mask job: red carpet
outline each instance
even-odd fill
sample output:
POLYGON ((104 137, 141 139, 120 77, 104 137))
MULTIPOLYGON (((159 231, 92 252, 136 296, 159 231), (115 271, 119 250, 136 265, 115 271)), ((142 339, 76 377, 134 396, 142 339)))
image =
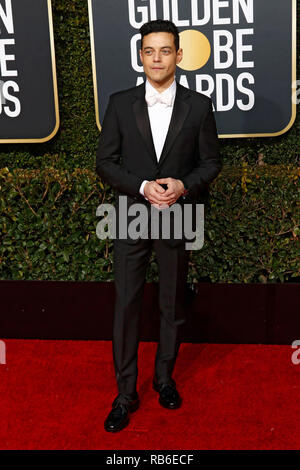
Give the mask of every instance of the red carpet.
POLYGON ((156 343, 141 343, 139 351, 139 392, 142 406, 131 417, 130 426, 115 435, 104 431, 103 422, 117 393, 112 362, 111 342, 74 341, 6 340, 6 365, 0 365, 0 413, 1 418, 0 435, 0 449, 151 449, 155 450, 202 449, 300 449, 300 414, 299 403, 300 381, 300 365, 294 365, 291 361, 292 350, 290 346, 248 345, 182 344, 174 375, 183 399, 182 407, 177 410, 167 410, 158 405, 158 394, 151 389, 151 385, 156 343))

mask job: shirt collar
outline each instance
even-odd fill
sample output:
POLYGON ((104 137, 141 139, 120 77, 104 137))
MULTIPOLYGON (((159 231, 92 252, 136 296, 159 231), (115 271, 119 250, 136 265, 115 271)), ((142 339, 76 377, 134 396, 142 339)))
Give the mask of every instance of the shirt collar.
MULTIPOLYGON (((175 77, 174 80, 170 86, 165 90, 161 93, 162 95, 165 93, 171 93, 172 95, 173 101, 174 103, 174 97, 175 99, 177 85, 176 84, 175 77)), ((149 92, 154 93, 159 93, 150 83, 147 78, 146 82, 145 89, 146 92, 148 90, 149 92)))

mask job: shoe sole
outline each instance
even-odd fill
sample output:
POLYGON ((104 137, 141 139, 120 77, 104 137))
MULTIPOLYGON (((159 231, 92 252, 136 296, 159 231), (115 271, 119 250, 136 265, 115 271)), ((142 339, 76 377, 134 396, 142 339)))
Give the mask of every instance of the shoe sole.
MULTIPOLYGON (((122 426, 115 429, 111 429, 107 428, 104 427, 105 431, 110 432, 114 432, 112 433, 118 432, 124 429, 129 423, 129 416, 128 418, 124 424, 122 426)), ((140 402, 138 402, 130 408, 129 409, 129 414, 134 412, 139 408, 140 402)))
POLYGON ((166 406, 161 400, 160 398, 159 401, 160 405, 166 409, 176 409, 180 408, 180 407, 182 403, 182 401, 181 401, 176 405, 173 406, 169 405, 171 406, 166 406))

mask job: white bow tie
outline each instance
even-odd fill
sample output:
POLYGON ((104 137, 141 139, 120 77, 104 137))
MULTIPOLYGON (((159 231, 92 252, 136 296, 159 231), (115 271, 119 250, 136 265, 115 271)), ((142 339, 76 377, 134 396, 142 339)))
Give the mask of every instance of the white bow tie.
POLYGON ((159 103, 163 104, 168 107, 172 105, 173 97, 171 92, 162 93, 149 91, 146 91, 145 99, 149 107, 156 105, 154 104, 159 103))

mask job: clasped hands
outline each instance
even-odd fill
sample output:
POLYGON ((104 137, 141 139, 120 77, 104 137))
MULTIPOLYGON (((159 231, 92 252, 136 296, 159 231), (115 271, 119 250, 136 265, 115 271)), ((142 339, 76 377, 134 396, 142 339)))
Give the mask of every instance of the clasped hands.
POLYGON ((153 204, 156 208, 160 209, 167 208, 176 202, 179 197, 184 193, 184 185, 182 181, 178 179, 169 177, 165 178, 162 178, 147 182, 144 188, 144 194, 151 204, 153 204), (167 184, 167 189, 164 189, 160 184, 167 184))

